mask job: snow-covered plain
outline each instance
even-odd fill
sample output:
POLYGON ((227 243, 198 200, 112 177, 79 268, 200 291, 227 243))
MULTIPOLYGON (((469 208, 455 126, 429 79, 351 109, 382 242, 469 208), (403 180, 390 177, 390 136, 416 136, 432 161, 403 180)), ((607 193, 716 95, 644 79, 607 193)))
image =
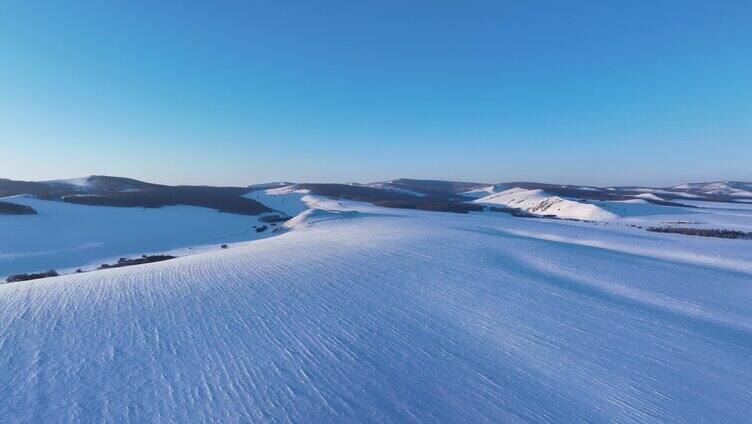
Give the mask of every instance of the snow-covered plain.
POLYGON ((738 203, 708 202, 682 200, 682 204, 685 204, 698 207, 678 207, 658 205, 640 199, 623 201, 592 201, 595 205, 618 216, 618 219, 610 221, 616 225, 633 224, 647 226, 681 225, 686 227, 716 229, 725 229, 752 232, 752 206, 738 203))
POLYGON ((4 200, 33 207, 39 215, 0 216, 0 281, 5 276, 16 273, 44 271, 50 269, 65 271, 94 268, 104 262, 111 262, 122 256, 139 256, 143 254, 183 249, 179 254, 185 254, 188 247, 195 249, 199 246, 250 240, 268 236, 270 232, 256 233, 252 227, 258 224, 258 217, 223 213, 207 208, 187 206, 173 206, 154 209, 90 206, 38 199, 28 196, 13 196, 4 200))
POLYGON ((379 208, 359 203, 320 200, 315 207, 286 224, 290 230, 276 237, 242 243, 165 262, 33 281, 0 285, 0 412, 3 422, 249 422, 748 422, 752 411, 752 242, 659 234, 611 224, 516 218, 495 211, 465 215, 379 208))

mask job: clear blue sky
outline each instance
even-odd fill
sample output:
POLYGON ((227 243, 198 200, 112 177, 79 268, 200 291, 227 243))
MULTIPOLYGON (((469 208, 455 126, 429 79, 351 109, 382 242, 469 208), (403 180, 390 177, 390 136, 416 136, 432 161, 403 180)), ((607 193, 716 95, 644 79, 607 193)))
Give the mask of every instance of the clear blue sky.
POLYGON ((405 177, 498 182, 512 180, 598 184, 664 184, 715 179, 752 179, 752 1, 633 0, 627 1, 253 1, 171 2, 141 1, 41 2, 7 0, 0 3, 0 176, 18 179, 46 179, 98 174, 117 175, 168 183, 246 184, 277 180, 310 181, 369 181, 405 177))

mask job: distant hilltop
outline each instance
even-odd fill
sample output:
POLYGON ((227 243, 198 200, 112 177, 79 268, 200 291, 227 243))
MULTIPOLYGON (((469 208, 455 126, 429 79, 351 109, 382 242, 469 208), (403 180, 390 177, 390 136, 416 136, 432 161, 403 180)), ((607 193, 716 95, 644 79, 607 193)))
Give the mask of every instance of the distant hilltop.
MULTIPOLYGON (((225 187, 182 185, 174 186, 145 182, 129 178, 96 175, 87 177, 35 182, 0 179, 0 198, 5 198, 5 205, 14 205, 9 196, 30 195, 41 199, 96 206, 140 207, 151 208, 174 205, 187 205, 211 208, 223 212, 250 215, 257 215, 272 210, 245 194, 255 191, 284 188, 305 190, 315 195, 369 202, 380 206, 458 212, 481 210, 486 205, 518 208, 530 213, 577 219, 607 219, 610 214, 591 205, 582 205, 577 202, 639 200, 660 205, 682 205, 681 201, 752 202, 752 183, 732 181, 689 183, 668 187, 622 186, 603 187, 529 182, 505 182, 495 184, 438 180, 400 179, 362 184, 310 183, 276 182, 240 187, 225 187)), ((0 213, 34 213, 33 209, 16 205, 0 207, 0 213)))

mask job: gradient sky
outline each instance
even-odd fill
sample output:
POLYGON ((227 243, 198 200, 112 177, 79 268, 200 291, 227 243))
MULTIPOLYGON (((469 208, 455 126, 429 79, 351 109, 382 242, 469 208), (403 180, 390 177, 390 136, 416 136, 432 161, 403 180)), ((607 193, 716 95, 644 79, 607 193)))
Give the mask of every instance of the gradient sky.
POLYGON ((407 177, 498 182, 516 180, 604 185, 615 184, 669 185, 681 182, 725 179, 752 180, 752 1, 671 0, 589 1, 216 1, 208 2, 7 1, 0 4, 0 177, 37 180, 100 174, 126 176, 157 182, 243 185, 275 180, 361 182, 407 177))

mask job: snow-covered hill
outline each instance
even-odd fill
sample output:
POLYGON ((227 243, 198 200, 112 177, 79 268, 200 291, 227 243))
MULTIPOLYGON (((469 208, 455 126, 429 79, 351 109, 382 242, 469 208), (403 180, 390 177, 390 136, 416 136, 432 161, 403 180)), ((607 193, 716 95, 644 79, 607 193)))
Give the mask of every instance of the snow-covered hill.
MULTIPOLYGON (((575 201, 549 195, 541 190, 529 190, 517 187, 476 199, 473 203, 488 205, 498 205, 520 209, 536 215, 553 215, 560 218, 586 220, 610 220, 616 218, 616 215, 592 204, 575 201)), ((480 193, 475 191, 470 194, 480 193)), ((486 192, 491 189, 484 189, 486 192)))
POLYGON ((551 215, 565 219, 607 222, 617 225, 660 226, 670 225, 679 222, 699 228, 714 228, 752 232, 752 212, 742 203, 712 202, 701 202, 684 199, 686 206, 676 206, 651 193, 643 193, 627 196, 628 200, 574 200, 551 195, 540 189, 511 188, 497 193, 499 186, 490 186, 465 194, 469 197, 477 197, 484 193, 493 193, 470 202, 478 204, 516 208, 540 216, 551 215))
POLYGON ((649 192, 645 192, 637 195, 634 195, 635 198, 662 202, 666 200, 662 198, 653 193, 649 192))
POLYGON ((498 190, 495 186, 491 185, 490 186, 486 186, 478 188, 466 192, 460 193, 463 195, 470 198, 476 198, 474 199, 485 197, 492 194, 496 194, 498 192, 503 191, 503 189, 498 190))
POLYGON ((671 188, 676 190, 687 191, 691 193, 708 195, 752 198, 752 183, 729 181, 725 181, 723 182, 693 183, 679 185, 671 188))
POLYGON ((673 187, 659 188, 636 186, 619 186, 603 187, 572 185, 565 185, 529 182, 508 182, 474 188, 461 194, 467 197, 472 198, 484 197, 489 194, 497 193, 514 188, 523 188, 529 190, 542 190, 552 196, 557 196, 572 199, 603 200, 617 201, 632 198, 641 198, 649 200, 655 203, 679 203, 683 200, 702 200, 734 202, 748 198, 752 198, 752 183, 738 182, 721 182, 682 184, 673 187))
POLYGON ((42 182, 44 184, 62 189, 66 188, 71 189, 74 193, 87 194, 98 194, 110 192, 127 192, 159 186, 128 178, 105 176, 89 176, 83 177, 54 180, 42 182))
POLYGON ((499 213, 453 214, 377 208, 363 203, 322 201, 282 235, 164 262, 0 286, 0 416, 4 422, 707 422, 745 422, 752 413, 752 252, 747 241, 681 237, 579 222, 523 219, 499 213))
POLYGON ((383 190, 406 194, 418 197, 422 197, 427 196, 425 192, 418 191, 392 181, 388 181, 386 182, 379 182, 364 184, 366 186, 376 188, 383 190))

